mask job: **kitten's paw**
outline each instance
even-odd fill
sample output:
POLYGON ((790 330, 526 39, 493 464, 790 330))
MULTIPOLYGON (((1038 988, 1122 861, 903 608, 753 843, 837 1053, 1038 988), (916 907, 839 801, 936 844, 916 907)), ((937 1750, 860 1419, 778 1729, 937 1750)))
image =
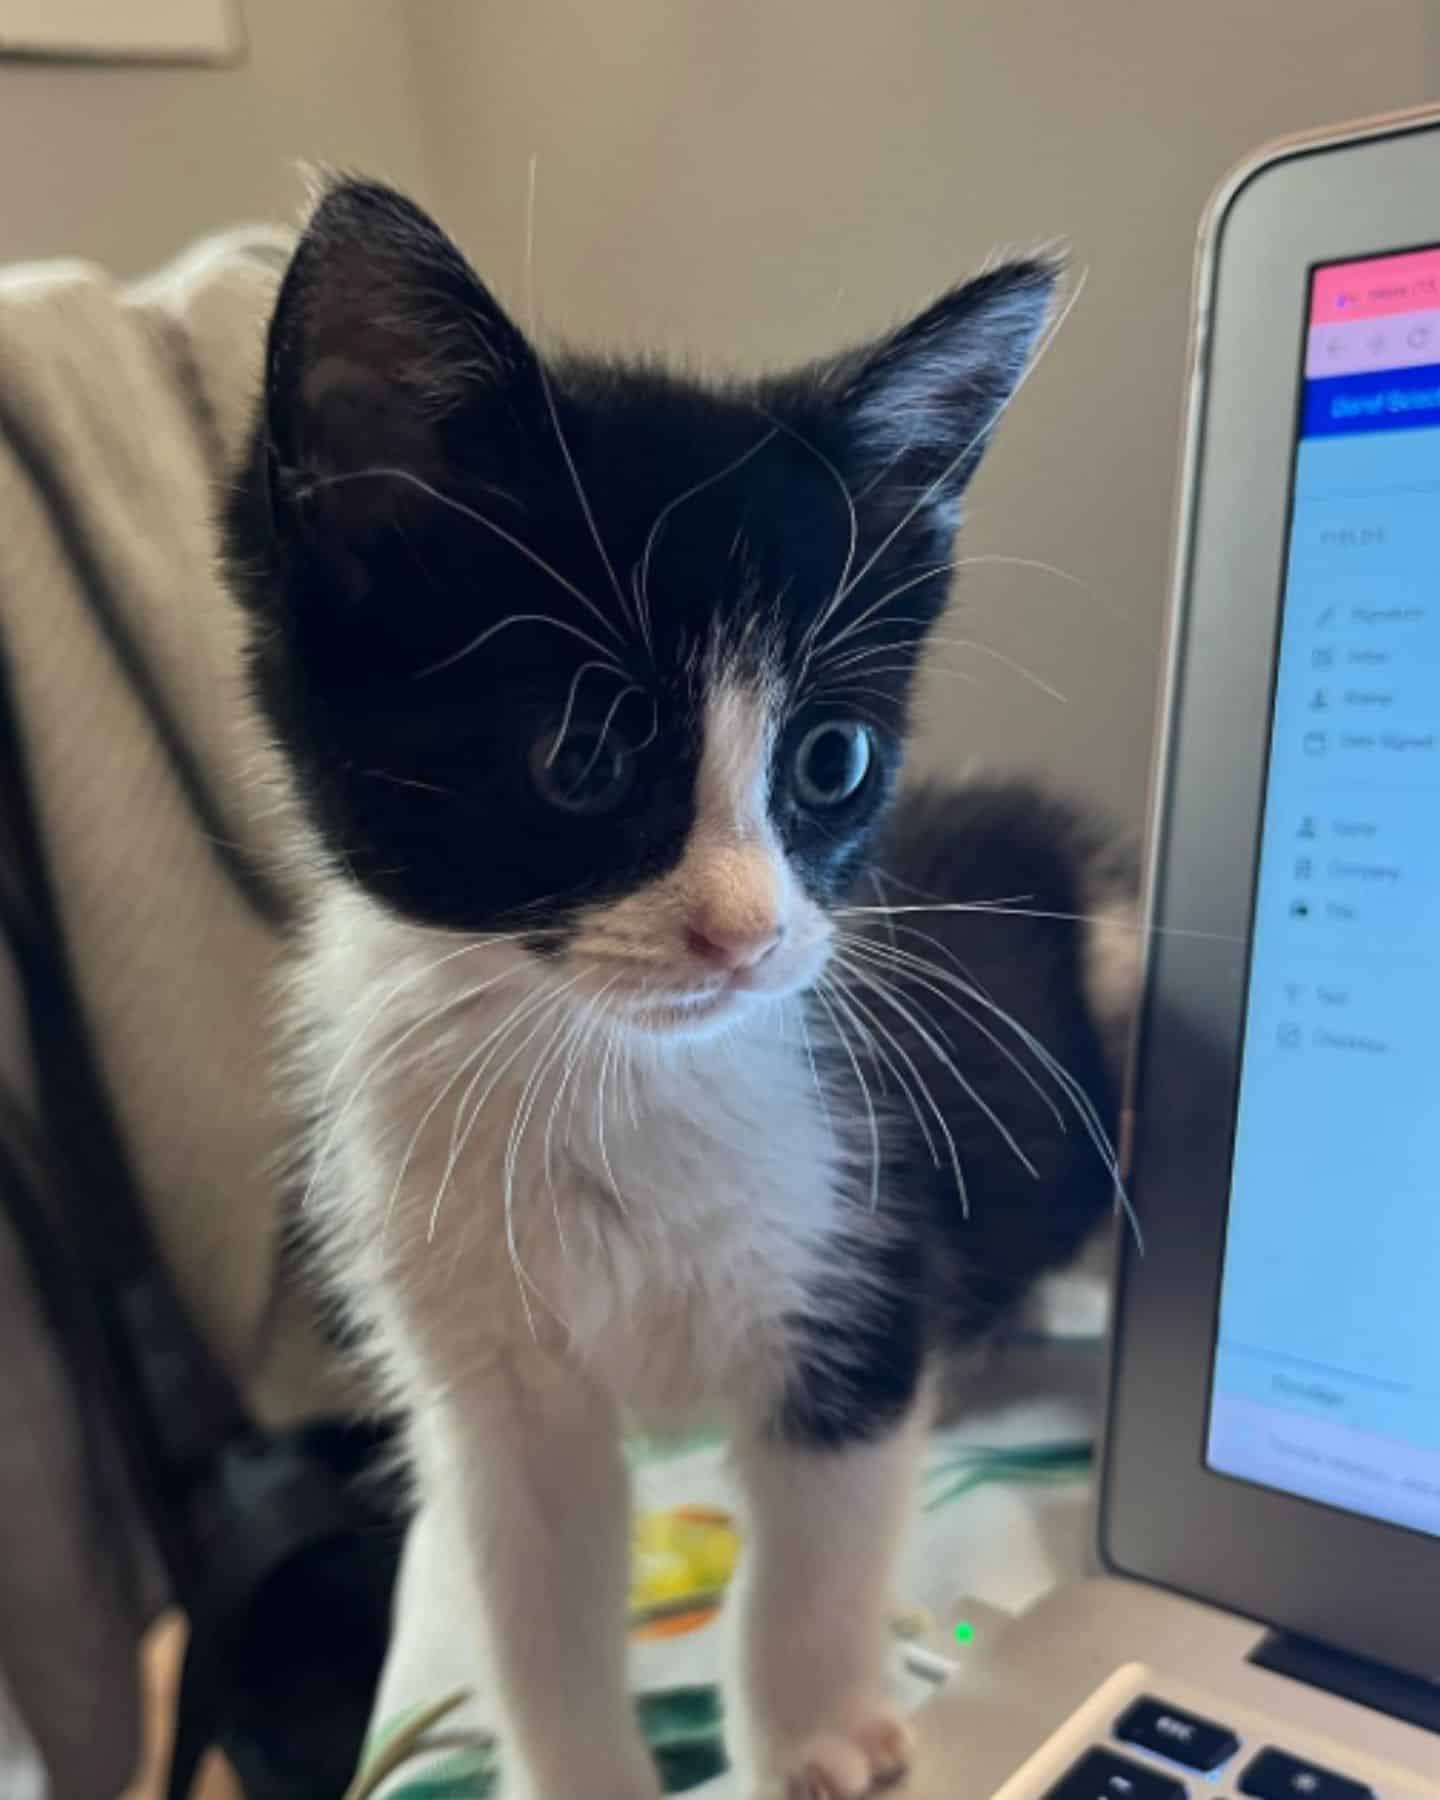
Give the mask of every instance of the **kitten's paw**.
POLYGON ((857 1709, 845 1723, 814 1734, 792 1748, 788 1748, 776 1759, 770 1783, 762 1790, 764 1800, 863 1800, 900 1780, 910 1768, 914 1751, 914 1734, 901 1716, 886 1705, 874 1705, 857 1709))

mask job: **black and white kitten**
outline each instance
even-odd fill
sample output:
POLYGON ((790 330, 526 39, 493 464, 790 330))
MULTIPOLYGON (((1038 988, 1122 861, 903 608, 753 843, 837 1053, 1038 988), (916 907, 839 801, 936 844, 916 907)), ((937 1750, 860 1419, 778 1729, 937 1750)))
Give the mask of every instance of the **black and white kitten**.
POLYGON ((741 1726, 756 1792, 853 1799, 902 1770, 910 1750, 882 1679, 890 1572, 937 1357, 991 1327, 1041 1270, 1069 1257, 1113 1195, 1099 1128, 1110 1092, 1090 977, 1115 996, 1115 974, 1070 921, 1097 901, 1083 848, 1067 814, 1016 790, 896 795, 917 655, 945 602, 960 496, 1048 318, 1056 270, 1038 259, 993 268, 877 343, 785 376, 718 387, 582 357, 542 358, 433 222, 392 191, 344 182, 316 209, 281 289, 270 334, 263 413, 231 517, 233 558, 255 613, 257 687, 285 760, 309 905, 296 961, 304 1079, 317 1121, 310 1199, 333 1271, 408 1419, 423 1528, 453 1543, 457 1601, 488 1634, 516 1791, 537 1800, 648 1800, 658 1787, 625 1693, 626 1427, 726 1426, 751 1504, 741 1726), (934 910, 945 901, 1002 903, 1003 912, 934 910))

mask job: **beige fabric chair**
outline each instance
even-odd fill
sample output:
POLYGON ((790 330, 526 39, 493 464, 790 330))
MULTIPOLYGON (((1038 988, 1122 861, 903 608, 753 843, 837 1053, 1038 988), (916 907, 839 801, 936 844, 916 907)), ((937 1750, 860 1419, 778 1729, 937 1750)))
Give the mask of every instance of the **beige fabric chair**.
MULTIPOLYGON (((44 264, 0 273, 0 648, 44 856, 81 1012, 157 1239, 192 1317, 261 1420, 278 1425, 337 1408, 341 1393, 302 1296, 278 1281, 287 1118, 273 1087, 277 961, 284 898, 267 839, 264 752, 243 699, 242 622, 217 567, 216 501, 258 388, 263 325, 289 246, 287 234, 259 227, 207 241, 151 280, 127 288, 84 264, 44 264)), ((125 1785, 135 1750, 134 1638, 162 1595, 113 1453, 73 1382, 0 1204, 0 1794, 94 1800, 125 1785)), ((33 1197, 45 1204, 47 1148, 15 966, 0 963, 0 1130, 33 1197)))

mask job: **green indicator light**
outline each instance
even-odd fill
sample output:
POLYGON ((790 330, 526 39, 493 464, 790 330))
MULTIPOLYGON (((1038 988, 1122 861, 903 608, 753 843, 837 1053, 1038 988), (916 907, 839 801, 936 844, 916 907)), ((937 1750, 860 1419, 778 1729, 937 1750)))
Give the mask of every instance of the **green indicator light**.
POLYGON ((954 1637, 959 1644, 969 1644, 973 1642, 975 1635, 975 1628, 971 1622, 962 1620, 954 1626, 954 1637))

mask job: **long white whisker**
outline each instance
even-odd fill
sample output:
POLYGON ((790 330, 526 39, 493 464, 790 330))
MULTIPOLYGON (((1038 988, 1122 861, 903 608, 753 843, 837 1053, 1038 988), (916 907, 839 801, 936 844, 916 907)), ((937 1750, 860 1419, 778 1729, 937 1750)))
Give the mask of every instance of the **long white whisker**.
MULTIPOLYGON (((963 910, 967 911, 1010 910, 1034 899, 1033 893, 1026 892, 1007 896, 994 896, 971 902, 953 902, 936 900, 934 904, 910 907, 888 905, 864 906, 847 904, 835 909, 835 917, 892 913, 963 910)), ((888 876, 892 881, 898 878, 888 876)))
MULTIPOLYGON (((588 648, 604 652, 605 646, 585 631, 551 615, 535 613, 511 614, 478 634, 453 654, 427 666, 418 672, 416 679, 423 679, 435 674, 473 654, 501 632, 516 625, 537 624, 557 630, 573 638, 588 648)), ((623 679, 626 673, 619 664, 608 662, 601 665, 623 679)))
POLYGON ((332 1066, 321 1092, 320 1101, 322 1108, 328 1100, 344 1066, 363 1041, 374 1023, 400 993, 440 968, 462 956, 499 944, 515 941, 523 934, 512 933, 501 936, 487 936, 471 940, 410 972, 386 990, 378 1001, 368 1011, 349 1039, 345 1048, 332 1066))
MULTIPOLYGON (((869 649, 853 652, 819 667, 813 692, 835 691, 849 685, 845 677, 851 668, 865 668, 871 675, 894 674, 912 676, 917 672, 923 647, 885 642, 869 649), (912 660, 904 663, 872 664, 872 659, 887 653, 893 653, 910 653, 912 660)), ((1067 696, 1034 672, 1006 654, 975 640, 944 638, 931 638, 928 645, 975 651, 1001 664, 1055 701, 1066 704, 1067 696)), ((944 667, 932 661, 929 666, 929 673, 976 684, 978 677, 967 671, 944 667)))
POLYGON ((553 745, 546 758, 545 767, 552 768, 568 736, 579 691, 585 674, 592 670, 616 672, 613 665, 607 662, 591 660, 580 665, 571 682, 560 723, 556 731, 553 745))
POLYGON ((857 959, 846 963, 849 973, 904 1020, 947 1071, 970 1100, 994 1127, 1030 1176, 1038 1182, 1040 1173, 1033 1161, 1023 1149, 1012 1131, 962 1072, 949 1050, 941 1043, 908 1005, 897 997, 891 983, 882 979, 875 964, 867 965, 857 959))
POLYGON ((895 946, 886 947, 872 940, 847 938, 847 945, 853 953, 869 957, 876 966, 888 968, 888 972, 929 992, 935 999, 948 1006, 1002 1056, 1031 1088, 1053 1117, 1062 1134, 1068 1129, 1059 1106, 1007 1045, 946 989, 953 986, 966 996, 982 1001, 989 1000, 980 991, 920 958, 895 946))
POLYGON ((638 1132, 640 1128, 639 1105, 636 1074, 636 1056, 634 1040, 627 1034, 622 1033, 620 1056, 620 1083, 633 1131, 638 1132))
MULTIPOLYGON (((476 1105, 442 1179, 431 1217, 432 1234, 446 1187, 456 1164, 491 1094, 506 1072, 525 1051, 563 1002, 564 995, 581 977, 576 975, 571 982, 542 997, 549 1002, 537 1022, 496 1071, 476 1105)), ((504 1209, 507 1251, 529 1330, 533 1338, 537 1336, 533 1311, 529 1296, 531 1292, 558 1318, 554 1308, 525 1268, 520 1255, 515 1225, 511 1189, 505 1188, 504 1209)))
MULTIPOLYGON (((885 904, 885 895, 883 883, 883 876, 879 870, 872 868, 868 871, 869 882, 881 904, 885 904)), ((892 920, 886 920, 886 927, 887 933, 892 948, 896 947, 896 938, 897 928, 892 920)))
POLYGON ((849 1062, 860 1090, 867 1118, 871 1152, 870 1210, 874 1212, 878 1208, 880 1179, 880 1146, 878 1122, 871 1093, 848 1037, 833 1005, 831 996, 835 991, 828 977, 822 977, 813 990, 817 1000, 824 1009, 831 1022, 843 1052, 849 1062))
POLYGON ((1239 946, 1246 940, 1237 934, 1210 932, 1187 928, 1154 925, 1138 920, 1132 922, 1098 914, 1039 909, 994 902, 949 902, 932 904, 908 904, 897 906, 848 906, 837 909, 837 916, 878 915, 885 913, 896 915, 946 913, 970 913, 1076 923, 1102 923, 1109 929, 1130 931, 1138 935, 1160 935, 1239 946))
MULTIPOLYGON (((896 703, 896 693, 841 678, 833 682, 828 681, 818 685, 813 691, 817 694, 837 695, 858 694, 881 700, 893 709, 896 703)), ((899 664, 892 667, 881 667, 869 672, 877 677, 889 674, 908 675, 911 671, 899 664)), ((959 671, 941 671, 949 678, 963 681, 974 685, 974 677, 959 671)))
POLYGON ((801 998, 793 1003, 799 1020, 803 1046, 817 1099, 827 1126, 833 1131, 834 1121, 828 1098, 821 1081, 812 1037, 806 1015, 805 1001, 801 998))
MULTIPOLYGON (((513 1111, 504 1160, 504 1203, 507 1216, 512 1212, 514 1184, 521 1144, 546 1077, 562 1056, 575 1025, 573 1020, 561 1022, 530 1070, 513 1111)), ((551 1188, 552 1212, 562 1256, 569 1261, 569 1250, 557 1197, 551 1188)), ((548 1019, 553 1020, 558 1009, 553 1007, 548 1019)))
POLYGON ((956 570, 987 565, 1014 567, 1047 574, 1080 589, 1085 589, 1089 584, 1081 577, 1070 571, 1041 559, 1004 553, 981 552, 958 559, 953 565, 956 570))
POLYGON ((938 1169, 943 1166, 940 1150, 914 1088, 886 1044, 880 1042, 875 1032, 855 1011, 854 997, 837 981, 834 990, 834 999, 845 1011, 883 1085, 891 1081, 909 1107, 933 1165, 938 1169))
MULTIPOLYGON (((480 1058, 506 1034, 513 1024, 533 1006, 535 996, 526 994, 501 1023, 468 1050, 427 1106, 409 1137, 392 1183, 384 1215, 384 1229, 388 1228, 410 1167, 425 1131, 447 1096, 480 1058)), ((453 1125, 448 1153, 453 1155, 457 1132, 453 1125)), ((457 1109, 456 1121, 468 1095, 471 1090, 467 1088, 457 1109)), ((433 1236, 435 1215, 433 1211, 429 1236, 433 1236)))
POLYGON ((815 460, 829 475, 839 492, 845 505, 848 523, 848 541, 846 555, 831 598, 807 630, 801 644, 802 662, 799 680, 803 683, 805 667, 808 663, 810 650, 828 618, 842 601, 858 547, 859 525, 855 502, 840 471, 831 458, 791 425, 772 416, 764 408, 759 408, 761 415, 778 431, 782 431, 815 460))
POLYGON ((615 696, 606 714, 593 751, 585 767, 575 781, 573 791, 581 790, 602 754, 611 729, 620 708, 631 695, 641 693, 642 689, 638 685, 628 684, 615 696))
MULTIPOLYGON (((543 1028, 551 1012, 557 1009, 564 997, 583 978, 578 973, 557 989, 543 990, 507 1022, 505 1034, 539 1014, 538 1021, 496 1068, 476 1100, 458 1136, 452 1131, 452 1144, 431 1211, 428 1237, 433 1238, 443 1198, 466 1147, 490 1098, 505 1075, 543 1028)), ((456 1113, 457 1122, 461 1117, 470 1095, 503 1043, 503 1037, 492 1048, 463 1095, 456 1113)))
POLYGON ((521 971, 518 967, 506 970, 439 1003, 393 1039, 369 1066, 351 1091, 331 1122, 321 1149, 317 1155, 302 1205, 308 1207, 346 1119, 366 1089, 385 1066, 420 1032, 446 1015, 484 994, 500 982, 521 971))
POLYGON ((1123 1213, 1131 1230, 1139 1254, 1144 1255, 1144 1238, 1138 1219, 1124 1184, 1116 1153, 1102 1119, 1084 1087, 1034 1035, 1013 1018, 994 1007, 992 1002, 991 1010, 1009 1026, 1067 1094, 1080 1117, 1083 1125, 1112 1182, 1117 1206, 1123 1213))
MULTIPOLYGON (((383 1218, 383 1230, 387 1232, 412 1162, 425 1132, 446 1098, 474 1065, 528 1003, 528 997, 508 1017, 502 1026, 488 1034, 468 1050, 427 1105, 408 1139, 393 1179, 383 1218)), ((454 1143, 454 1131, 452 1126, 451 1149, 454 1143)))
POLYGON ((973 651, 990 658, 1013 672, 1057 702, 1067 703, 1067 696, 1022 663, 993 647, 969 638, 936 637, 930 641, 939 646, 973 651))
MULTIPOLYGON (((502 1021, 489 1031, 467 1058, 467 1067, 474 1067, 477 1055, 497 1047, 513 1026, 534 1015, 535 1010, 547 1000, 551 989, 542 986, 539 990, 525 993, 502 1021)), ((462 1095, 453 1115, 447 1149, 447 1158, 453 1159, 464 1129, 466 1109, 475 1090, 483 1079, 489 1060, 488 1056, 462 1095)))
MULTIPOLYGON (((991 553, 958 558, 921 570, 874 600, 857 616, 826 642, 817 661, 824 668, 833 652, 864 630, 868 623, 904 594, 942 575, 955 573, 971 567, 990 565, 1012 566, 1042 572, 1081 588, 1087 585, 1080 577, 1040 559, 991 553)), ((889 625, 921 622, 886 619, 879 622, 889 625)))
POLYGON ((545 1179, 553 1200, 555 1196, 553 1173, 553 1133, 565 1092, 603 1018, 602 1008, 604 1000, 621 978, 618 974, 604 984, 591 1001, 582 1003, 568 1046, 565 1067, 551 1104, 544 1135, 543 1164, 545 1179))
POLYGON ((947 561, 924 569, 889 590, 870 603, 858 616, 822 645, 817 662, 822 668, 832 654, 848 641, 858 635, 870 620, 904 594, 940 576, 952 573, 960 564, 955 561, 947 561))
POLYGON ((660 707, 658 699, 652 698, 653 713, 651 730, 647 737, 634 747, 634 753, 638 754, 651 746, 659 736, 660 730, 660 707))
MULTIPOLYGON (((947 1148, 964 1217, 969 1218, 969 1196, 956 1144, 947 1119, 911 1056, 901 1043, 898 1036, 851 987, 848 991, 849 1001, 879 1036, 883 1038, 908 1071, 917 1091, 929 1108, 947 1148)), ((858 972, 852 969, 847 972, 858 980, 858 972)))
POLYGON ((714 473, 695 483, 667 503, 657 516, 648 533, 637 567, 638 572, 636 592, 641 614, 642 631, 649 643, 650 617, 649 579, 652 556, 660 534, 671 516, 682 506, 710 487, 718 484, 743 467, 777 436, 778 427, 773 425, 745 451, 714 473))
MULTIPOLYGON (((400 481, 415 488, 437 503, 471 520, 504 541, 572 596, 624 645, 623 635, 603 611, 573 583, 525 542, 473 508, 437 489, 410 470, 401 467, 378 465, 364 470, 350 471, 314 479, 301 490, 300 497, 356 480, 381 478, 400 481)), ((435 664, 420 674, 432 673, 468 653, 468 649, 435 664)))
MULTIPOLYGON (((536 1300, 542 1300, 557 1320, 560 1316, 549 1303, 536 1284, 520 1257, 520 1245, 515 1228, 515 1187, 511 1178, 513 1171, 508 1169, 504 1186, 504 1216, 506 1220, 506 1250, 509 1256, 509 1264, 515 1273, 515 1284, 526 1313, 526 1320, 531 1337, 535 1337, 535 1317, 525 1290, 535 1291, 536 1300)), ((545 1015, 517 1052, 518 1056, 544 1026, 549 1015, 545 1015)), ((557 1205, 554 1209, 554 1221, 560 1234, 560 1242, 565 1242, 565 1234, 560 1219, 560 1212, 557 1205)), ((556 1006, 563 1002, 563 997, 582 977, 576 976, 556 997, 556 1006)), ((506 1160, 509 1164, 509 1146, 506 1150, 506 1160)), ((515 1121, 511 1120, 511 1133, 515 1128, 515 1121)), ((474 1116, 479 1119, 479 1104, 474 1116)), ((487 1094, 481 1098, 481 1106, 487 1098, 487 1094)), ((511 1063, 516 1057, 510 1057, 511 1063)))
MULTIPOLYGON (((898 949, 897 937, 904 936, 913 939, 926 948, 944 957, 964 987, 989 1000, 993 997, 971 968, 961 961, 953 949, 919 927, 907 924, 898 924, 889 919, 887 927, 891 942, 898 949)), ((938 976, 944 973, 928 958, 919 952, 911 951, 916 960, 927 964, 938 976)))
MULTIPOLYGON (((1113 1184, 1117 1204, 1124 1212, 1139 1249, 1143 1255, 1143 1235, 1124 1185, 1113 1144, 1095 1105, 1081 1083, 1030 1030, 978 988, 966 987, 966 997, 1015 1034, 1018 1041, 1035 1059, 1071 1103, 1113 1184)), ((934 970, 938 978, 942 971, 934 970)))
MULTIPOLYGON (((624 618, 629 616, 628 603, 601 535, 561 423, 545 359, 537 351, 535 363, 550 420, 578 502, 597 552, 604 567, 624 618)), ((538 164, 538 154, 531 154, 528 170, 525 252, 525 275, 528 321, 532 342, 535 335, 535 297, 534 264, 535 210, 538 164)))
POLYGON ((601 1163, 612 1193, 623 1212, 627 1210, 621 1189, 611 1164, 605 1130, 606 1092, 607 1074, 611 1061, 617 1050, 619 1026, 612 1021, 606 1038, 598 1075, 595 1108, 596 1134, 601 1163))
POLYGON ((847 651, 832 658, 827 656, 815 664, 819 684, 822 684, 835 674, 859 667, 885 656, 910 659, 904 666, 912 671, 919 666, 924 654, 925 644, 919 641, 908 642, 886 639, 868 646, 847 651))

